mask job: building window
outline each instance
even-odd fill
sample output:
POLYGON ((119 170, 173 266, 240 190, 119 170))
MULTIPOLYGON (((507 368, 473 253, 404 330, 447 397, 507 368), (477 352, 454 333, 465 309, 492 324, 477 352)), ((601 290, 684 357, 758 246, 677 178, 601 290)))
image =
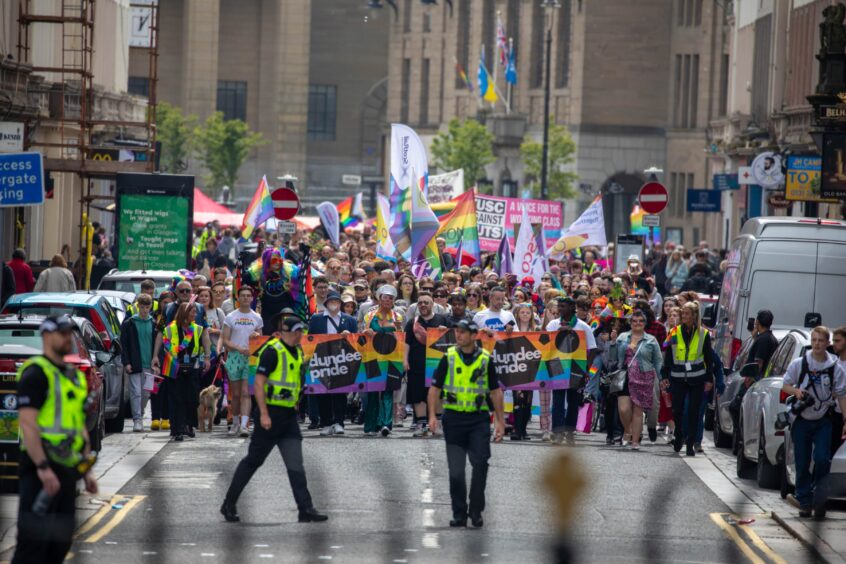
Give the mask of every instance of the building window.
POLYGON ((128 93, 135 95, 146 97, 149 97, 149 86, 150 82, 148 77, 144 77, 128 76, 128 93))
POLYGON ((507 36, 513 40, 513 45, 516 51, 515 55, 519 52, 520 34, 520 20, 521 0, 508 0, 505 25, 507 36))
POLYGON ((758 19, 755 24, 754 51, 753 58, 751 96, 752 116, 759 124, 765 123, 769 112, 770 78, 770 65, 772 21, 772 13, 758 19))
POLYGON ((412 0, 404 0, 403 5, 403 31, 407 33, 411 31, 412 13, 412 0))
POLYGON ((557 24, 557 67, 558 71, 556 79, 556 87, 561 88, 567 87, 569 79, 570 61, 571 11, 570 13, 570 0, 565 0, 561 3, 561 7, 557 12, 558 21, 557 24))
POLYGON ((217 96, 217 104, 216 109, 223 113, 225 120, 239 119, 246 122, 246 95, 247 83, 244 81, 218 81, 217 96))
POLYGON ((482 43, 485 47, 486 57, 486 62, 489 71, 492 71, 494 64, 498 61, 499 51, 496 47, 496 37, 495 33, 496 23, 496 8, 494 0, 484 0, 482 11, 482 43))
POLYGON ((687 189, 694 187, 694 173, 682 173, 672 172, 670 175, 670 199, 674 204, 672 210, 672 214, 677 217, 683 217, 687 215, 686 208, 686 199, 687 189))
POLYGON ((335 140, 336 134, 336 107, 337 87, 332 85, 309 85, 308 125, 307 135, 309 140, 335 140))
POLYGON ((702 7, 702 0, 676 0, 676 25, 680 27, 697 27, 701 25, 702 7))
POLYGON ((420 89, 420 98, 419 107, 420 105, 419 122, 421 125, 425 125, 429 123, 429 95, 430 73, 430 59, 425 58, 422 60, 420 89))
MULTIPOLYGON (((469 77, 471 76, 469 67, 469 40, 470 8, 470 0, 458 0, 457 8, 456 29, 457 36, 456 49, 457 56, 460 66, 469 77)), ((466 89, 466 84, 457 71, 455 74, 455 89, 466 89)))
POLYGON ((401 81, 400 104, 400 123, 408 123, 409 115, 410 77, 411 59, 406 58, 403 59, 401 81))
POLYGON ((424 12, 423 16, 422 31, 423 33, 427 33, 431 32, 431 14, 428 12, 424 12))
POLYGON ((730 62, 728 54, 722 54, 722 62, 720 72, 720 90, 718 114, 720 116, 725 116, 727 113, 728 91, 729 81, 729 70, 730 62))
POLYGON ((674 65, 674 75, 673 126, 679 128, 695 128, 697 123, 699 55, 676 55, 674 65))
POLYGON ((531 52, 530 86, 533 88, 540 88, 543 83, 543 73, 545 53, 545 34, 546 26, 544 8, 541 7, 539 2, 532 2, 532 31, 533 29, 531 52))

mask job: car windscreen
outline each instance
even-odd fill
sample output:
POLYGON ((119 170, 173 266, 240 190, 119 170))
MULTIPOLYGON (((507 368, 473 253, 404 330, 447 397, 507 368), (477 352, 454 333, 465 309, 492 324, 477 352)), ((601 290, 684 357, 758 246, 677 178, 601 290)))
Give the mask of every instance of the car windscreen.
MULTIPOLYGON (((42 340, 37 327, 4 327, 0 329, 0 342, 4 345, 13 345, 29 347, 34 349, 41 350, 43 346, 42 340)), ((78 354, 77 340, 75 337, 72 341, 72 354, 78 354)))
MULTIPOLYGON (((100 282, 98 289, 103 290, 112 290, 126 292, 131 292, 137 294, 141 293, 141 285, 142 281, 148 278, 139 278, 137 279, 105 279, 100 282)), ((165 279, 166 280, 158 279, 154 281, 156 285, 155 294, 157 298, 163 291, 170 288, 171 284, 171 280, 165 279)))

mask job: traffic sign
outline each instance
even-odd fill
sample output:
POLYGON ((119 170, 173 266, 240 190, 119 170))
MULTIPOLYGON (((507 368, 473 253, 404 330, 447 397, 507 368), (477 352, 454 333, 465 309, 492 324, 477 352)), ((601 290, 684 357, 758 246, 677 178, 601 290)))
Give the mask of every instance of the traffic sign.
POLYGON ((280 234, 292 234, 296 233, 297 227, 296 223, 289 221, 278 221, 277 224, 277 232, 280 234))
POLYGON ((0 207, 33 205, 42 204, 44 200, 44 174, 42 156, 40 152, 16 153, 0 154, 0 207))
POLYGON ((660 215, 654 215, 644 214, 642 220, 642 225, 645 227, 660 227, 660 215))
POLYGON ((640 190, 638 197, 640 206, 647 214, 658 214, 664 210, 668 201, 668 193, 665 187, 659 182, 652 181, 644 184, 640 190))
POLYGON ((342 174, 342 184, 346 185, 357 186, 361 185, 362 181, 362 177, 360 175, 346 174, 342 174))
POLYGON ((274 212, 276 218, 283 221, 292 219, 299 212, 300 206, 299 198, 294 190, 286 187, 279 187, 271 192, 271 199, 273 200, 274 212))

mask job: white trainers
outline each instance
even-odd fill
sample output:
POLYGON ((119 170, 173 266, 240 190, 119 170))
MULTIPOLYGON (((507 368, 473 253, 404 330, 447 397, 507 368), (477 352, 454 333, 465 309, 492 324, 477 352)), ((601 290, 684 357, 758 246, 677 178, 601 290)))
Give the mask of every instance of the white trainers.
POLYGON ((143 432, 144 430, 143 424, 142 421, 137 421, 136 419, 133 424, 133 432, 143 432))
POLYGON ((428 428, 422 424, 418 424, 414 426, 412 437, 426 437, 428 434, 428 428))
POLYGON ((240 428, 240 422, 236 421, 233 421, 233 422, 229 429, 227 434, 230 436, 234 436, 238 435, 240 428))
POLYGON ((334 426, 334 434, 341 435, 343 435, 345 432, 343 425, 336 423, 334 426))
POLYGON ((250 436, 248 429, 245 427, 241 427, 240 430, 240 437, 241 437, 245 438, 250 436))
POLYGON ((544 430, 542 436, 542 442, 550 442, 551 440, 551 435, 550 431, 544 430))
POLYGON ((391 434, 391 430, 386 426, 383 426, 382 430, 381 428, 381 434, 383 437, 387 437, 391 434))
POLYGON ((320 431, 320 435, 323 436, 330 436, 334 434, 335 430, 334 426, 330 425, 325 427, 320 431))

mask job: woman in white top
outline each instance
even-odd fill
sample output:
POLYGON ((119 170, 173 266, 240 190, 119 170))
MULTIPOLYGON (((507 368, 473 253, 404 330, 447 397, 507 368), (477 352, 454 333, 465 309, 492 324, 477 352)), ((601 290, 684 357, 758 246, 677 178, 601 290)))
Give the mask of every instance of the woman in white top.
POLYGON ((34 288, 34 292, 72 292, 76 291, 76 284, 72 273, 67 267, 67 263, 64 257, 60 254, 55 254, 51 260, 50 266, 40 274, 34 288))

